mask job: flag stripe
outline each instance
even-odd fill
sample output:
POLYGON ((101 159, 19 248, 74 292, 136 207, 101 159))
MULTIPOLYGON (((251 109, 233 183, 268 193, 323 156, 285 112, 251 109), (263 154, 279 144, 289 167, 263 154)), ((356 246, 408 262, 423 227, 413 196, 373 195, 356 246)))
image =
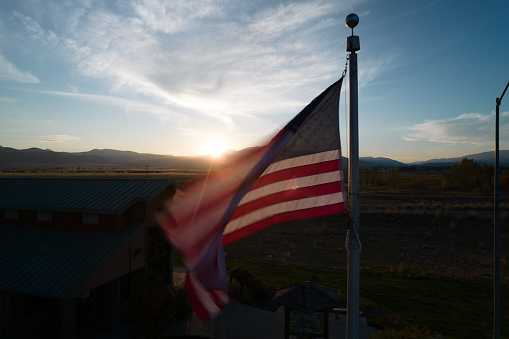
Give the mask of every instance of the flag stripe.
POLYGON ((205 289, 202 285, 194 272, 188 272, 185 284, 191 305, 200 318, 207 322, 225 306, 228 300, 228 296, 225 292, 217 290, 205 289))
POLYGON ((290 211, 304 210, 313 207, 338 203, 342 206, 338 211, 344 211, 344 194, 341 181, 343 177, 339 159, 340 151, 336 149, 282 160, 270 165, 256 182, 248 193, 241 200, 225 228, 222 244, 229 242, 233 238, 228 235, 232 233, 241 234, 251 234, 251 231, 237 233, 242 228, 251 228, 255 225, 269 225, 277 213, 286 213, 290 211), (335 196, 340 197, 337 201, 330 202, 331 197, 335 196), (267 221, 260 223, 263 219, 267 221))
POLYGON ((279 161, 275 163, 270 165, 262 175, 267 175, 271 173, 287 169, 306 165, 313 164, 335 160, 339 160, 339 154, 337 149, 333 150, 317 153, 296 157, 279 161))
POLYGON ((302 188, 338 181, 339 182, 341 178, 339 170, 333 172, 329 172, 301 177, 296 177, 286 180, 279 181, 250 191, 246 194, 239 204, 239 206, 275 193, 285 191, 290 191, 302 188))
POLYGON ((328 205, 344 203, 344 195, 342 191, 337 193, 290 201, 286 201, 261 208, 229 222, 226 227, 222 237, 239 229, 250 225, 273 216, 277 214, 291 211, 304 210, 309 208, 309 206, 326 206, 328 205))
POLYGON ((321 173, 336 171, 340 169, 339 162, 337 160, 333 160, 319 163, 306 164, 301 166, 297 166, 270 173, 266 175, 264 175, 255 183, 253 187, 259 187, 283 180, 296 177, 302 177, 311 175, 321 173))
POLYGON ((230 220, 230 222, 235 219, 261 208, 271 205, 286 201, 297 200, 322 195, 331 194, 337 192, 341 187, 341 183, 338 181, 329 183, 296 189, 294 190, 278 192, 250 202, 238 207, 230 220))
POLYGON ((296 220, 321 216, 336 214, 344 211, 344 203, 340 204, 334 203, 335 204, 328 205, 305 209, 296 210, 282 213, 278 213, 267 218, 251 224, 250 227, 243 227, 236 230, 232 230, 230 234, 223 235, 222 242, 223 245, 227 245, 248 236, 273 225, 296 220))

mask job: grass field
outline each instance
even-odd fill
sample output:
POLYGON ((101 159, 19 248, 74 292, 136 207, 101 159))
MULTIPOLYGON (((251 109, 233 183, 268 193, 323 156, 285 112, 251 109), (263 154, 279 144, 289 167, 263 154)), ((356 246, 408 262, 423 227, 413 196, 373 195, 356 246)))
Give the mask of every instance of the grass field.
MULTIPOLYGON (((361 255, 360 296, 384 308, 399 319, 412 325, 425 326, 434 334, 451 338, 492 338, 493 280, 492 220, 488 215, 455 213, 445 216, 428 209, 429 214, 418 211, 403 213, 395 211, 361 213, 361 239, 364 247, 361 255)), ((276 226, 225 247, 229 265, 244 265, 250 268, 257 277, 276 287, 305 280, 313 280, 346 294, 346 277, 347 253, 344 247, 345 231, 346 227, 340 218, 328 217, 315 220, 305 220, 276 226)), ((503 218, 501 235, 502 247, 502 337, 509 338, 509 286, 507 260, 509 253, 509 231, 503 227, 507 221, 503 218)), ((370 321, 380 327, 387 322, 376 318, 370 321)))
MULTIPOLYGON (((427 327, 433 335, 450 338, 492 338, 492 284, 488 281, 401 276, 403 275, 375 273, 361 269, 360 293, 361 297, 361 309, 384 308, 398 319, 413 325, 427 327)), ((340 270, 334 272, 280 265, 264 262, 241 261, 230 259, 227 263, 228 268, 239 267, 246 267, 257 277, 268 284, 277 287, 286 286, 293 283, 306 280, 313 281, 338 290, 345 298, 346 290, 346 271, 340 270)), ((509 337, 509 320, 508 307, 503 307, 502 337, 509 337)), ((505 283, 502 289, 502 303, 506 305, 509 301, 509 285, 505 283)), ((387 322, 383 313, 381 319, 371 319, 371 325, 383 325, 387 322)))

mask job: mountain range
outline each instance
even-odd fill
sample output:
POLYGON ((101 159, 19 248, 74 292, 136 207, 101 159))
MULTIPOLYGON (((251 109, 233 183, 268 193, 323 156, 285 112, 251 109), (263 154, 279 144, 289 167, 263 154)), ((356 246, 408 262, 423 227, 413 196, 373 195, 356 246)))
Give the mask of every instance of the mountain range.
MULTIPOLYGON (((95 149, 85 152, 56 152, 48 149, 32 148, 19 150, 13 148, 0 146, 0 169, 27 169, 61 167, 108 167, 127 168, 156 167, 164 167, 178 169, 207 169, 210 165, 211 157, 206 155, 202 156, 183 156, 161 155, 109 149, 95 149)), ((414 167, 449 167, 460 162, 465 158, 473 159, 479 163, 494 166, 494 152, 490 151, 453 158, 445 158, 409 163, 403 163, 389 158, 379 157, 359 157, 359 167, 387 167, 396 168, 413 166, 414 167)), ((509 167, 509 150, 502 150, 499 155, 500 167, 509 167)), ((226 153, 229 160, 234 159, 246 150, 235 151, 231 150, 226 153)), ((347 167, 348 159, 343 156, 343 168, 347 167)))

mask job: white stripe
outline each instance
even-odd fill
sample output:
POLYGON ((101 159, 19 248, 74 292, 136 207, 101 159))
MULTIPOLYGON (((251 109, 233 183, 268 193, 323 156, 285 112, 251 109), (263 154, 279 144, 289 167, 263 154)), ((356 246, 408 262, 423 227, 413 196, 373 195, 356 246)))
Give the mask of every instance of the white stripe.
POLYGON ((272 164, 263 172, 262 176, 285 169, 314 164, 327 161, 335 160, 339 159, 339 154, 338 149, 334 150, 318 153, 287 159, 272 164))
POLYGON ((267 206, 256 210, 241 217, 235 219, 229 222, 224 230, 223 235, 228 234, 254 223, 268 218, 281 213, 294 211, 329 205, 337 204, 344 202, 344 192, 337 192, 337 193, 289 201, 284 202, 267 206))
POLYGON ((202 306, 208 313, 210 318, 212 318, 221 311, 221 308, 217 305, 215 301, 210 295, 215 292, 215 293, 220 299, 223 304, 226 304, 228 297, 226 293, 222 291, 216 290, 211 292, 207 291, 197 276, 196 273, 191 271, 187 273, 187 278, 191 280, 191 284, 194 291, 198 300, 202 306))
POLYGON ((284 191, 292 190, 300 188, 307 187, 334 182, 339 182, 341 178, 341 174, 340 171, 333 171, 309 176, 293 178, 272 183, 258 188, 252 191, 250 191, 243 197, 238 206, 242 205, 268 195, 284 191))

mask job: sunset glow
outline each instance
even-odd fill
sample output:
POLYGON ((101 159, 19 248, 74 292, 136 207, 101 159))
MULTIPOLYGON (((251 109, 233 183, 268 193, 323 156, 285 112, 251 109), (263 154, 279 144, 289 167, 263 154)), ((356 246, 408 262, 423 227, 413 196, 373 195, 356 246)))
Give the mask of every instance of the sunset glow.
POLYGON ((211 155, 212 157, 216 157, 220 156, 223 152, 227 150, 228 148, 224 142, 220 140, 216 139, 212 139, 214 140, 209 140, 204 146, 204 153, 207 154, 211 155))
MULTIPOLYGON (((346 37, 353 34, 343 21, 349 13, 357 13, 361 19, 353 33, 360 38, 358 56, 359 156, 386 157, 407 163, 486 152, 493 148, 493 135, 495 99, 507 84, 509 44, 500 43, 499 35, 507 30, 508 2, 451 1, 420 2, 399 0, 387 3, 373 0, 225 1, 55 1, 24 0, 20 1, 0 1, 0 29, 3 37, 0 41, 0 146, 18 149, 41 148, 61 152, 85 152, 94 149, 136 150, 143 153, 195 156, 206 154, 217 155, 230 148, 237 150, 257 145, 281 129, 315 97, 339 78, 346 67, 346 37), (483 66, 483 72, 472 72, 479 65, 483 66), (491 49, 479 48, 480 41, 491 49)), ((348 69, 340 104, 340 134, 344 152, 348 146, 348 69)), ((507 95, 500 107, 500 149, 509 149, 509 101, 507 95)))

